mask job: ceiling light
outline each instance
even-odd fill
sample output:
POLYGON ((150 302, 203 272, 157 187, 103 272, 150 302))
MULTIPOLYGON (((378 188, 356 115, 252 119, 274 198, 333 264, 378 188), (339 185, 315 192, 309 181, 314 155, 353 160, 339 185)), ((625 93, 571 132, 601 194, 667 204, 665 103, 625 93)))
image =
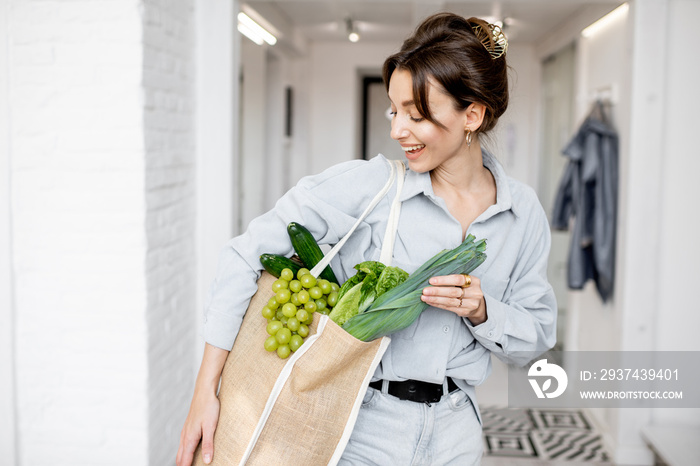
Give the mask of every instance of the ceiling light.
POLYGON ((240 33, 247 37, 252 41, 258 45, 263 45, 264 41, 260 36, 255 33, 255 31, 250 28, 243 23, 239 22, 237 28, 240 33))
POLYGON ((359 41, 360 37, 360 36, 355 27, 355 25, 352 19, 348 18, 347 20, 346 18, 346 27, 348 35, 348 40, 354 43, 359 41))
POLYGON ((623 18, 627 15, 629 8, 628 3, 624 3, 606 15, 584 29, 581 33, 582 37, 588 38, 598 33, 616 21, 623 18))
POLYGON ((250 39, 257 44, 262 45, 264 41, 270 45, 275 45, 277 41, 277 38, 243 12, 238 13, 238 31, 250 39))

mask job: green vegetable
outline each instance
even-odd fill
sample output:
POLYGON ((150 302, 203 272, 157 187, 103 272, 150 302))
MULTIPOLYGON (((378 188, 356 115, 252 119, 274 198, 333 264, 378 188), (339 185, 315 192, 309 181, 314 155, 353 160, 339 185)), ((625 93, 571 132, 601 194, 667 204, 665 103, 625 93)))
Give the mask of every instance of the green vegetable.
POLYGON ((343 299, 339 301, 330 313, 329 316, 333 321, 342 326, 345 322, 358 313, 361 294, 362 283, 360 282, 347 291, 343 297, 343 299))
MULTIPOLYGON (((297 254, 306 266, 310 269, 314 267, 320 262, 324 255, 321 249, 311 233, 302 225, 295 222, 288 223, 287 230, 293 247, 297 254)), ((320 274, 319 277, 327 280, 333 283, 339 283, 329 264, 320 274)))
POLYGON ((487 241, 481 240, 476 243, 474 235, 469 235, 462 244, 455 249, 442 251, 426 262, 405 281, 397 286, 376 297, 367 309, 351 317, 343 324, 343 328, 356 338, 365 341, 369 341, 401 330, 411 325, 429 305, 421 300, 422 290, 429 285, 429 279, 434 276, 439 276, 460 273, 470 273, 486 259, 485 249, 487 241))
POLYGON ((388 267, 378 261, 367 261, 354 266, 359 271, 341 287, 338 301, 329 316, 337 325, 342 325, 349 319, 357 314, 365 311, 382 294, 403 282, 408 278, 408 273, 397 267, 388 267))
POLYGON ((358 271, 354 276, 347 280, 339 290, 338 299, 339 300, 352 288, 359 283, 363 282, 363 281, 368 274, 371 274, 377 277, 381 274, 385 267, 383 263, 376 261, 366 261, 355 265, 355 269, 358 271))
POLYGON ((265 253, 260 256, 260 261, 266 271, 275 277, 279 278, 283 269, 288 268, 293 271, 294 275, 304 266, 298 261, 276 254, 265 253))
POLYGON ((381 273, 376 286, 376 297, 380 296, 404 282, 409 278, 409 274, 403 270, 397 267, 386 267, 381 273))

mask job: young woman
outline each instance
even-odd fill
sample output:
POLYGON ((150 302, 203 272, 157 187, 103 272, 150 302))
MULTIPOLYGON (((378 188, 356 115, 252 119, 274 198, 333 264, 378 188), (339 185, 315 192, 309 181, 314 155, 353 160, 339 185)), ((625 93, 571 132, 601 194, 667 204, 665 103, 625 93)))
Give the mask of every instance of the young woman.
MULTIPOLYGON (((431 305, 412 326, 394 334, 367 392, 354 429, 340 465, 478 464, 482 453, 481 426, 474 388, 490 374, 490 353, 508 362, 524 363, 555 345, 556 301, 545 274, 550 241, 549 224, 533 190, 507 177, 496 158, 481 147, 482 135, 492 129, 508 105, 508 92, 505 38, 493 27, 479 19, 441 13, 427 18, 397 53, 386 60, 383 72, 393 113, 391 135, 405 151, 408 168, 401 197, 402 208, 392 262, 410 273, 437 252, 458 246, 468 234, 487 239, 487 259, 471 276, 460 274, 433 278, 421 298, 431 305)), ((181 435, 178 465, 190 465, 194 449, 202 438, 205 464, 213 457, 213 435, 218 417, 216 390, 225 359, 231 348, 261 268, 257 258, 263 251, 291 255, 285 227, 292 220, 305 225, 321 243, 333 244, 343 237, 388 178, 389 166, 383 156, 371 160, 342 163, 316 176, 304 178, 278 202, 273 210, 253 221, 244 235, 231 240, 222 253, 219 270, 206 311, 205 330, 206 347, 189 414, 181 435)), ((354 275, 353 265, 365 260, 377 260, 394 192, 390 192, 349 239, 331 265, 342 280, 354 275)))

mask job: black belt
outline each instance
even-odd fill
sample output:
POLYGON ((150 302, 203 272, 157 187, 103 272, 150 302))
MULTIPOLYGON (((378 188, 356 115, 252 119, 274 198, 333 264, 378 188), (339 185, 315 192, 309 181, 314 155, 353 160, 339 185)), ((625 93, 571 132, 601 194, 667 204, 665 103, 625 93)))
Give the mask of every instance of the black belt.
MULTIPOLYGON (((400 399, 405 400, 424 403, 437 402, 440 400, 443 394, 443 385, 430 383, 416 380, 409 380, 405 381, 388 381, 388 393, 400 399)), ((378 380, 369 384, 369 387, 382 391, 383 380, 378 380)), ((452 379, 448 376, 448 392, 452 392, 458 388, 452 379)))

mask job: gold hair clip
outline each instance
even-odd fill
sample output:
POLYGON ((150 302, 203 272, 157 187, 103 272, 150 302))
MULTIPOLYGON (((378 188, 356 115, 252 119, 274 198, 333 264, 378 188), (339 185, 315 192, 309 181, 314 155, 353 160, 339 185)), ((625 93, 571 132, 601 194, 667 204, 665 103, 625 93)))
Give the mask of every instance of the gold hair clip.
POLYGON ((484 30, 478 25, 473 26, 474 33, 490 54, 494 60, 499 58, 507 52, 508 46, 508 42, 506 37, 502 30, 499 26, 492 24, 488 24, 490 30, 491 36, 490 38, 484 30))

